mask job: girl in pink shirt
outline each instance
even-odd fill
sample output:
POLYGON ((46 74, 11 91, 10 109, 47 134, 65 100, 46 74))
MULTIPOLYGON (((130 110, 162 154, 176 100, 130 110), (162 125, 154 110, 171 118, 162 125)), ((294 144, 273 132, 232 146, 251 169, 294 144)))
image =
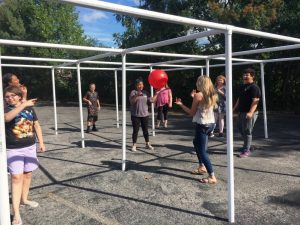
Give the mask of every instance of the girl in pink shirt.
POLYGON ((159 128, 160 126, 161 121, 163 122, 163 126, 166 128, 167 128, 168 118, 168 111, 172 106, 172 92, 166 83, 165 87, 164 87, 157 91, 153 99, 156 104, 157 110, 157 124, 156 128, 159 128))

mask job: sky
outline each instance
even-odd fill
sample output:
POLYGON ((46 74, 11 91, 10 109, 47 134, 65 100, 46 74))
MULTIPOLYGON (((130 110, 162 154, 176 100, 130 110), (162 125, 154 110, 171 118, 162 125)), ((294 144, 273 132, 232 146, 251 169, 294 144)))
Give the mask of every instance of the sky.
MULTIPOLYGON (((83 28, 86 35, 91 37, 95 39, 99 42, 109 47, 115 47, 113 39, 113 33, 119 32, 123 33, 124 29, 121 24, 117 22, 113 13, 97 10, 90 9, 81 7, 76 7, 76 10, 79 14, 79 21, 83 28)), ((118 4, 135 7, 139 6, 139 0, 105 0, 105 2, 115 3, 118 4)))

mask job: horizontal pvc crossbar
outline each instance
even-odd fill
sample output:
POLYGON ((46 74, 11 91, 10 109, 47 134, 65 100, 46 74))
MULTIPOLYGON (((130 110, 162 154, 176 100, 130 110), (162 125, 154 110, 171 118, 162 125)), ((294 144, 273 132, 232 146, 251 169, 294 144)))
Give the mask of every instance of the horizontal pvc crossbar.
MULTIPOLYGON (((248 62, 232 63, 232 65, 245 65, 259 63, 270 63, 277 62, 294 61, 299 61, 300 59, 300 57, 291 57, 289 58, 283 58, 273 59, 265 60, 261 60, 258 62, 252 62, 250 61, 248 62)), ((186 68, 182 67, 180 68, 167 69, 164 71, 173 71, 186 70, 190 70, 194 68, 186 68)), ((226 64, 213 64, 215 65, 210 65, 210 68, 226 66, 226 64)), ((204 67, 206 66, 201 66, 204 67)))
MULTIPOLYGON (((268 63, 277 62, 292 61, 296 61, 300 60, 300 57, 292 57, 288 58, 283 58, 264 60, 257 60, 257 62, 253 61, 250 61, 238 63, 234 63, 231 65, 244 65, 258 63, 268 63)), ((176 71, 180 70, 199 69, 206 67, 203 65, 196 66, 192 65, 163 65, 163 64, 159 66, 163 66, 178 67, 180 68, 166 69, 164 70, 167 71, 176 71)), ((34 68, 53 68, 53 66, 37 65, 14 64, 13 64, 1 64, 1 66, 6 67, 15 67, 34 68)), ((100 68, 94 67, 96 68, 90 67, 79 67, 83 70, 107 70, 111 71, 118 70, 123 70, 120 68, 100 68)), ((148 71, 151 69, 144 69, 126 68, 126 70, 131 71, 148 71)), ((225 66, 225 64, 213 64, 215 65, 210 65, 211 68, 225 66)), ((69 67, 65 66, 59 68, 63 69, 76 69, 76 67, 69 67)))
MULTIPOLYGON (((51 43, 33 42, 13 40, 0 39, 0 45, 26 46, 32 47, 55 48, 65 49, 82 50, 93 51, 114 52, 120 52, 124 49, 101 48, 97 47, 81 46, 72 45, 56 44, 51 43)), ((151 56, 168 57, 187 58, 204 59, 208 58, 209 59, 219 59, 225 56, 224 54, 213 55, 209 56, 204 56, 188 54, 166 53, 161 52, 141 51, 136 51, 127 54, 146 55, 151 56)), ((233 56, 238 56, 262 53, 296 49, 300 48, 300 44, 293 44, 295 45, 290 45, 258 49, 242 51, 233 53, 233 56)), ((92 61, 82 62, 85 63, 92 63, 92 61)))
MULTIPOLYGON (((108 48, 104 48, 85 46, 70 45, 58 44, 48 43, 38 42, 34 42, 22 41, 14 40, 0 39, 0 45, 22 46, 29 47, 53 48, 63 49, 80 50, 90 51, 103 52, 122 52, 123 49, 108 48)), ((188 58, 201 58, 205 57, 206 58, 207 56, 203 56, 188 54, 167 53, 162 52, 142 51, 135 51, 127 54, 146 55, 147 55, 163 57, 174 57, 183 58, 181 57, 188 58)))
MULTIPOLYGON (((29 57, 25 57, 7 56, 0 56, 1 59, 6 60, 11 60, 30 61, 51 62, 75 62, 78 60, 62 59, 44 58, 29 57)), ((84 64, 82 63, 99 64, 116 65, 120 65, 122 63, 120 62, 116 62, 98 61, 86 61, 81 63, 84 64)), ((148 67, 152 65, 151 63, 128 63, 126 64, 135 66, 133 65, 140 67, 140 66, 144 67, 148 67)), ((178 67, 178 66, 171 64, 160 64, 161 67, 178 67)), ((195 68, 200 67, 201 69, 201 66, 189 65, 181 65, 179 66, 186 67, 190 67, 195 68)), ((130 68, 132 67, 128 67, 126 68, 130 68)))
MULTIPOLYGON (((0 66, 5 67, 12 67, 35 68, 40 68, 49 69, 53 68, 53 66, 37 65, 33 65, 15 64, 1 64, 0 66)), ((114 68, 108 68, 86 67, 80 67, 81 70, 96 70, 111 71, 120 70, 122 69, 114 68)), ((150 69, 127 69, 125 70, 132 71, 150 71, 150 69)), ((67 66, 63 67, 59 67, 59 69, 77 69, 77 67, 70 67, 67 66)))
MULTIPOLYGON (((300 44, 293 44, 295 45, 290 45, 274 47, 259 49, 249 50, 237 52, 233 52, 232 55, 233 56, 240 56, 245 55, 256 54, 268 52, 282 51, 296 49, 300 48, 300 44)), ((218 57, 223 57, 226 55, 224 54, 220 54, 216 55, 208 56, 208 59, 212 59, 218 57)))
MULTIPOLYGON (((218 34, 221 32, 217 30, 209 30, 211 31, 206 31, 194 34, 187 35, 182 37, 175 38, 163 41, 148 44, 136 47, 129 48, 122 51, 121 54, 126 54, 131 52, 143 50, 160 47, 170 45, 172 44, 184 42, 195 39, 205 37, 212 35, 218 34)), ((108 57, 115 55, 119 53, 113 52, 115 53, 107 53, 93 56, 81 59, 76 61, 75 63, 80 63, 89 60, 108 57)), ((53 67, 56 68, 63 66, 66 66, 74 64, 73 62, 69 62, 61 65, 55 66, 53 67)))
POLYGON ((259 31, 244 28, 236 27, 224 24, 215 23, 201 20, 172 15, 168 14, 141 9, 122 5, 100 1, 92 0, 87 1, 85 0, 60 0, 63 2, 69 3, 95 9, 99 9, 120 14, 124 15, 128 15, 140 18, 144 18, 149 19, 166 22, 176 24, 194 26, 221 30, 223 31, 230 30, 235 33, 238 33, 250 36, 262 37, 272 39, 284 41, 288 41, 298 43, 300 43, 300 39, 286 36, 280 35, 259 31))

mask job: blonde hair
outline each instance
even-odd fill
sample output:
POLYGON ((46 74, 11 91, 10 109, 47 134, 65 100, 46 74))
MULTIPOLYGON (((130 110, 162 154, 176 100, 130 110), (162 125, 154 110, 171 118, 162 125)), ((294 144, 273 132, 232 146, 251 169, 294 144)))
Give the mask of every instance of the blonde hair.
POLYGON ((199 76, 196 83, 197 89, 198 91, 202 93, 203 97, 203 101, 201 105, 205 108, 210 108, 210 107, 215 105, 218 99, 218 96, 216 92, 213 84, 211 80, 208 76, 204 75, 200 75, 202 76, 199 76))

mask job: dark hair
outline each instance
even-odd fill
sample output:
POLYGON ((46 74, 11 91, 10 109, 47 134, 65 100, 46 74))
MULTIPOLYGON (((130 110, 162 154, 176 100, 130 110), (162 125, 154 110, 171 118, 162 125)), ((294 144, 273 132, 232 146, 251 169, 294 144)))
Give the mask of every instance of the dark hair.
POLYGON ((11 86, 6 87, 3 92, 3 94, 6 94, 8 92, 14 93, 15 94, 22 98, 23 96, 23 94, 20 88, 19 87, 10 85, 11 86))
POLYGON ((12 76, 13 76, 15 75, 11 73, 7 73, 5 74, 4 74, 2 78, 3 86, 4 88, 8 86, 9 86, 10 81, 11 83, 12 76))
POLYGON ((244 70, 244 74, 248 73, 253 77, 255 77, 255 70, 251 68, 248 68, 244 70))
POLYGON ((136 79, 135 82, 135 86, 139 84, 137 83, 143 82, 143 79, 140 77, 136 79))

